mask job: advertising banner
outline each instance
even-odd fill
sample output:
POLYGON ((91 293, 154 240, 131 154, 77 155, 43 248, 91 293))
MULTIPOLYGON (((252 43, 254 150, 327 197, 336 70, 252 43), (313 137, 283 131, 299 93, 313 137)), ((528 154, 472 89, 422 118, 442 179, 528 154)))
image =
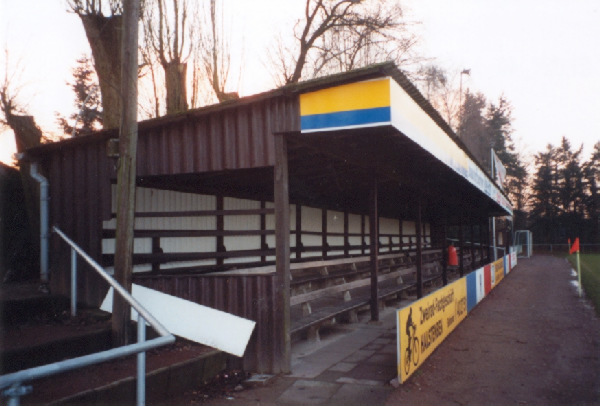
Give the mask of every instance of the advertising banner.
POLYGON ((505 274, 504 267, 504 258, 502 258, 492 263, 493 269, 493 274, 494 278, 493 282, 492 287, 495 287, 503 279, 505 274))
POLYGON ((483 299, 485 295, 484 282, 484 267, 470 273, 466 276, 467 288, 467 306, 469 312, 483 299))
POLYGON ((466 278, 462 278, 440 289, 402 309, 397 312, 398 344, 398 375, 400 382, 404 382, 432 353, 467 315, 467 289, 466 278))
POLYGON ((488 295, 491 290, 493 285, 492 282, 492 278, 491 274, 493 273, 491 271, 492 265, 490 264, 484 266, 484 291, 485 295, 488 295))

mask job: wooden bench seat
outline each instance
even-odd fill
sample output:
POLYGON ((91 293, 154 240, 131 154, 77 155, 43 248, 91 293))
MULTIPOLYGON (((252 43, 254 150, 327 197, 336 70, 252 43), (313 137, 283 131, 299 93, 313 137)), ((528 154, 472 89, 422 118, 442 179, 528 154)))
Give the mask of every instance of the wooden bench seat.
MULTIPOLYGON (((370 278, 364 278, 352 282, 331 286, 292 296, 289 301, 292 307, 291 334, 296 337, 305 332, 310 340, 319 340, 319 329, 324 326, 334 324, 339 321, 357 322, 357 311, 369 306, 371 301, 370 284, 370 278)), ((413 266, 385 274, 379 275, 378 300, 380 304, 389 298, 410 290, 416 289, 416 270, 413 266)), ((428 284, 442 278, 441 272, 428 272, 423 278, 423 283, 428 284)))

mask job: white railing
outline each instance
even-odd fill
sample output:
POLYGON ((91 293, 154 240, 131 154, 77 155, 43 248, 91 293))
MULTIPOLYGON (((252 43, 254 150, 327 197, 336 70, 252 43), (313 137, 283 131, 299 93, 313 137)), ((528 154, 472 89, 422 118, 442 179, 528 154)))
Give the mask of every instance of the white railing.
POLYGON ((7 406, 18 406, 20 402, 20 397, 31 392, 32 388, 23 385, 25 382, 92 365, 131 355, 137 354, 137 378, 136 401, 138 406, 145 406, 145 352, 154 348, 173 343, 176 338, 138 302, 133 298, 129 292, 125 289, 97 263, 59 229, 55 225, 53 229, 71 248, 71 314, 76 315, 77 288, 77 253, 131 305, 130 306, 138 312, 137 333, 138 341, 136 343, 104 351, 28 369, 0 376, 0 388, 2 395, 8 398, 7 406), (158 333, 159 337, 145 341, 146 321, 158 333))

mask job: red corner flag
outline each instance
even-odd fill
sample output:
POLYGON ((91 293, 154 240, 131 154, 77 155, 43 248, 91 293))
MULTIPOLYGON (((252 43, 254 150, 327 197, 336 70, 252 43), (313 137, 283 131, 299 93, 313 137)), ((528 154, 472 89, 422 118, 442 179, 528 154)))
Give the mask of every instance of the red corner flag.
POLYGON ((577 237, 574 242, 570 249, 570 254, 572 254, 579 251, 580 250, 579 245, 579 238, 577 237))

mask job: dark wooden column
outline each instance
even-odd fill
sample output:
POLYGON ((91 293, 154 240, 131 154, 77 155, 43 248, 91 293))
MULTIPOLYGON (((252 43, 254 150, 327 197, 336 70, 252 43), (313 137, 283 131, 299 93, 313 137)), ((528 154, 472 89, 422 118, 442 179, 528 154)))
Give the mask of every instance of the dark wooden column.
POLYGON ((475 261, 475 244, 474 221, 473 217, 469 217, 470 237, 470 241, 471 261, 471 265, 470 270, 474 270, 478 267, 475 261))
POLYGON ((344 212, 344 229, 343 233, 344 233, 343 239, 344 251, 344 257, 348 257, 350 252, 349 233, 349 214, 347 209, 345 209, 344 212))
POLYGON ((371 318, 372 321, 379 321, 378 292, 378 260, 379 240, 378 236, 379 232, 378 227, 378 189, 377 181, 373 180, 370 193, 370 212, 369 219, 370 241, 370 254, 371 276, 371 304, 370 302, 371 318))
POLYGON ((278 332, 277 337, 278 342, 274 343, 278 351, 279 359, 275 360, 274 367, 280 370, 275 372, 289 373, 291 369, 290 300, 290 229, 289 206, 289 181, 287 147, 287 143, 284 135, 275 135, 274 196, 275 211, 276 281, 274 291, 275 301, 277 308, 276 314, 278 318, 275 322, 274 329, 278 332))
POLYGON ((484 225, 483 220, 480 220, 479 227, 479 231, 480 251, 480 266, 484 266, 487 262, 485 259, 484 254, 484 248, 485 238, 484 229, 485 229, 484 225))
POLYGON ((417 298, 421 298, 423 294, 422 262, 422 225, 421 200, 419 197, 417 200, 417 208, 416 231, 416 260, 417 282, 417 298))
MULTIPOLYGON (((261 234, 260 238, 261 242, 260 244, 261 248, 261 251, 267 251, 268 249, 266 231, 266 216, 265 212, 266 206, 266 202, 261 200, 260 205, 261 210, 260 219, 260 228, 261 234)), ((266 255, 262 255, 260 260, 264 263, 266 260, 266 255)))
MULTIPOLYGON (((221 194, 216 197, 216 208, 217 212, 216 217, 216 228, 217 232, 216 241, 216 247, 217 253, 221 253, 225 252, 224 238, 223 234, 224 228, 224 198, 221 194)), ((217 266, 221 267, 224 263, 224 259, 222 256, 218 256, 216 260, 217 266)))
POLYGON ((459 258, 459 271, 460 277, 464 277, 464 248, 465 250, 464 243, 464 217, 460 215, 459 224, 459 245, 460 249, 459 258))
POLYGON ((447 232, 447 222, 446 218, 443 219, 442 230, 442 277, 444 287, 448 284, 448 277, 447 273, 448 267, 448 255, 447 232))
POLYGON ((295 240, 296 244, 295 249, 295 255, 297 259, 301 259, 303 245, 302 244, 302 218, 301 205, 296 203, 295 218, 295 240))
POLYGON ((321 229, 322 251, 322 255, 323 259, 327 258, 328 254, 328 238, 327 213, 327 209, 323 208, 322 210, 321 208, 322 219, 321 217, 322 223, 321 229))
POLYGON ((366 253, 365 232, 366 234, 365 227, 365 216, 363 215, 361 215, 361 253, 364 254, 366 253))
POLYGON ((403 245, 403 220, 401 219, 399 219, 398 235, 399 239, 398 250, 402 250, 404 248, 403 245))
POLYGON ((487 231, 488 237, 488 263, 490 263, 495 260, 494 259, 494 255, 495 256, 493 244, 494 240, 494 228, 492 224, 494 220, 494 218, 489 216, 488 221, 488 227, 487 231))

